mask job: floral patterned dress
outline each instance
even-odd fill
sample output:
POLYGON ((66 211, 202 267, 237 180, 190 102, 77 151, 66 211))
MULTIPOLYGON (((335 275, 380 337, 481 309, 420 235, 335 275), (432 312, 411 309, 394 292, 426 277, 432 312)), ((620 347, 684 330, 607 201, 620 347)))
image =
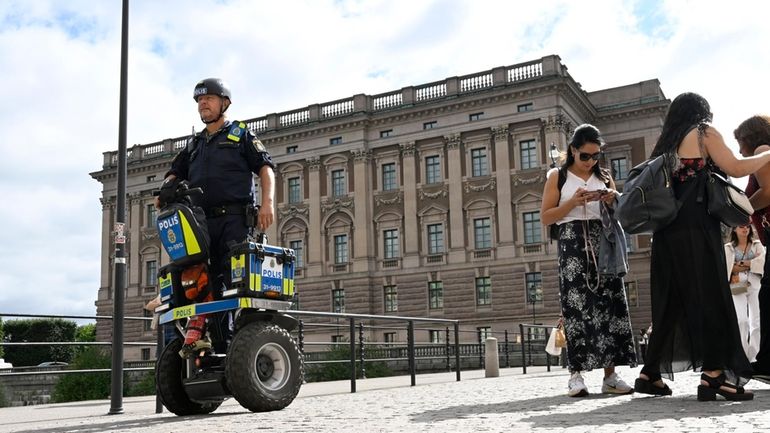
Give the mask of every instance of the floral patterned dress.
POLYGON ((570 371, 584 371, 622 365, 635 366, 637 362, 633 339, 628 307, 622 278, 609 275, 597 275, 596 262, 598 256, 602 225, 600 220, 576 220, 560 224, 558 247, 560 298, 567 342, 567 360, 570 371))

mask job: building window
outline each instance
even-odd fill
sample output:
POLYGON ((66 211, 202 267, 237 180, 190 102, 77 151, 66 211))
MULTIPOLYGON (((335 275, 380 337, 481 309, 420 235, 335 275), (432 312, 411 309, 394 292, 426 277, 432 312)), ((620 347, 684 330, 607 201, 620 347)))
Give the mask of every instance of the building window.
POLYGON ((443 237, 443 224, 431 224, 427 226, 428 244, 428 254, 433 255, 437 254, 441 254, 444 252, 443 237))
POLYGON ((443 285, 441 281, 432 281, 428 283, 429 287, 429 309, 443 309, 443 285))
POLYGON ((483 249, 487 249, 491 248, 492 244, 491 239, 491 221, 489 217, 483 218, 474 219, 474 245, 476 250, 483 249))
POLYGON ((342 137, 334 137, 329 140, 329 144, 332 145, 337 145, 342 143, 342 137))
POLYGON ((383 130, 379 132, 380 138, 385 138, 391 136, 393 131, 392 129, 387 129, 389 130, 383 130))
POLYGON ((150 356, 151 352, 149 348, 142 348, 141 351, 141 360, 146 361, 150 360, 150 356))
POLYGON ((520 146, 521 166, 522 169, 528 169, 535 168, 538 162, 536 145, 534 140, 519 141, 520 146))
POLYGON ((303 240, 293 240, 289 242, 290 249, 294 250, 295 254, 295 268, 303 268, 303 240))
POLYGON ((423 130, 432 129, 436 127, 437 127, 437 121, 430 121, 432 122, 427 122, 423 123, 423 130))
POLYGON ((388 163, 382 165, 382 191, 389 191, 397 189, 396 172, 396 163, 388 163))
POLYGON ((472 176, 475 177, 484 176, 488 175, 487 152, 485 148, 471 149, 472 171, 472 176))
POLYGON ((469 121, 476 121, 481 120, 484 114, 483 112, 479 112, 477 113, 473 113, 469 115, 469 121))
POLYGON ((523 213, 524 242, 526 244, 533 244, 541 242, 541 234, 540 211, 535 211, 533 212, 527 212, 523 213))
POLYGON ((398 310, 397 295, 397 286, 390 285, 388 286, 384 286, 384 292, 385 312, 394 312, 398 310))
POLYGON ((343 343, 346 341, 342 335, 332 335, 331 338, 331 342, 336 344, 343 343))
POLYGON ((145 332, 151 332, 152 330, 152 320, 154 313, 154 311, 149 311, 143 308, 142 311, 143 311, 143 315, 146 320, 143 321, 143 328, 145 332))
POLYGON ((301 202, 300 191, 300 177, 293 177, 288 179, 288 202, 292 204, 301 202))
POLYGON ((429 339, 430 343, 435 343, 433 344, 442 343, 441 338, 442 332, 438 330, 429 330, 429 339))
POLYGON ((389 344, 395 343, 396 341, 396 332, 384 332, 383 335, 384 343, 389 344))
POLYGON ((334 197, 338 197, 346 195, 345 176, 345 170, 332 170, 332 194, 334 197))
POLYGON ((486 339, 492 337, 492 331, 491 327, 476 327, 479 340, 480 343, 485 343, 486 339))
POLYGON ((297 146, 287 146, 286 149, 286 153, 289 154, 296 153, 297 151, 297 146))
POLYGON ((341 235, 334 235, 334 242, 335 264, 346 264, 348 261, 348 257, 347 234, 341 235))
POLYGON ((332 289, 332 311, 336 313, 345 313, 345 304, 344 289, 332 289))
POLYGON ((486 276, 484 277, 480 277, 475 279, 476 294, 476 303, 478 306, 487 305, 491 305, 491 286, 490 277, 486 276))
POLYGON ((517 105, 517 112, 526 112, 533 111, 533 103, 527 103, 525 104, 521 104, 517 105))
POLYGON ((438 183, 443 181, 441 174, 439 155, 435 155, 433 156, 429 156, 425 158, 426 168, 426 184, 433 184, 438 183))
POLYGON ((158 284, 157 265, 157 261, 153 260, 146 261, 146 273, 145 271, 146 279, 145 286, 154 286, 158 284))
POLYGON ((611 160, 611 165, 613 177, 616 181, 619 180, 625 180, 628 176, 628 171, 629 171, 627 158, 624 157, 620 158, 616 158, 611 160))
POLYGON ((154 204, 148 204, 146 207, 146 220, 147 222, 146 227, 150 228, 154 228, 156 224, 157 216, 157 210, 154 204))
POLYGON ((542 302, 542 277, 540 272, 525 273, 525 281, 527 292, 527 302, 531 303, 542 302))
POLYGON ((156 175, 150 175, 146 177, 146 182, 152 182, 156 181, 156 175))
POLYGON ((628 282, 624 282, 624 286, 625 288, 628 305, 631 307, 638 307, 638 294, 637 285, 635 281, 628 282))
POLYGON ((386 259, 391 259, 399 257, 400 245, 399 247, 398 229, 389 229, 383 231, 384 257, 386 259))

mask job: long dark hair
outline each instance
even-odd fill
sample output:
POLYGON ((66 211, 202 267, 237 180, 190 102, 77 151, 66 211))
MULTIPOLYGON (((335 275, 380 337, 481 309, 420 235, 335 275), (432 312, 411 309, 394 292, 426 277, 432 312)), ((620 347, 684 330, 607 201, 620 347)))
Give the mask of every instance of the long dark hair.
POLYGON ((713 117, 708 101, 700 95, 692 92, 687 92, 679 95, 675 98, 669 107, 664 122, 660 136, 650 156, 655 157, 664 154, 675 155, 679 145, 684 138, 694 127, 698 127, 700 131, 705 131, 707 124, 711 122, 713 117))
MULTIPOLYGON (((568 148, 573 148, 579 151, 580 148, 587 143, 593 143, 599 145, 601 149, 606 144, 598 128, 590 124, 580 124, 575 130, 571 138, 569 143, 565 161, 562 165, 562 169, 566 169, 575 163, 574 153, 568 148)), ((592 167, 592 172, 605 183, 608 183, 611 177, 608 169, 605 169, 600 166, 600 162, 598 162, 592 167)))
MULTIPOLYGON (((736 246, 738 243, 738 239, 737 235, 735 231, 737 227, 735 227, 731 229, 730 234, 730 240, 733 246, 736 246)), ((751 245, 753 241, 753 226, 752 228, 750 224, 749 227, 749 231, 747 237, 747 245, 751 245)))

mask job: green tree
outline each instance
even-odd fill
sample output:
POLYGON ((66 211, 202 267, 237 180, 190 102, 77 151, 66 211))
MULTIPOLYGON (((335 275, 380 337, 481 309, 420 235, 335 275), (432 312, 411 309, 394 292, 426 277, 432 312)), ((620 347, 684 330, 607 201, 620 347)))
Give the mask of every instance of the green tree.
MULTIPOLYGON (((96 325, 92 323, 80 326, 76 329, 75 340, 77 342, 96 342, 96 325)), ((75 346, 75 353, 78 354, 84 351, 88 346, 75 346)))
MULTIPOLYGON (((52 403, 99 399, 104 399, 109 396, 111 380, 109 372, 92 372, 79 374, 64 374, 57 383, 51 397, 52 403)), ((73 364, 73 369, 110 369, 111 359, 109 352, 99 347, 89 346, 77 355, 73 364)))
MULTIPOLYGON (((60 319, 32 319, 7 321, 2 324, 6 341, 13 342, 74 342, 77 326, 74 321, 67 321, 60 319)), ((75 352, 74 347, 68 346, 46 345, 42 346, 8 346, 5 350, 5 359, 15 366, 33 366, 45 361, 55 361, 70 362, 75 352)))

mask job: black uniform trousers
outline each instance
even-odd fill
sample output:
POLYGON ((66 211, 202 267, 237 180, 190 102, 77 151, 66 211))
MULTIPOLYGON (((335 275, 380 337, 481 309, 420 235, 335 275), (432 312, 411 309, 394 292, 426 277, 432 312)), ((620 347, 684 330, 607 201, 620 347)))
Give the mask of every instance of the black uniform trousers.
MULTIPOLYGON (((214 300, 221 299, 223 290, 229 289, 231 285, 231 275, 229 249, 233 243, 241 243, 246 240, 248 233, 248 228, 246 224, 246 214, 226 214, 218 216, 207 216, 207 223, 210 239, 210 249, 209 286, 213 292, 214 300)), ((227 312, 214 314, 212 333, 212 341, 215 351, 222 352, 226 350, 226 345, 232 334, 232 316, 227 312)))
POLYGON ((770 258, 765 260, 764 271, 761 281, 761 288, 759 294, 760 328, 760 344, 759 351, 756 357, 756 363, 752 364, 755 374, 770 375, 770 258))

